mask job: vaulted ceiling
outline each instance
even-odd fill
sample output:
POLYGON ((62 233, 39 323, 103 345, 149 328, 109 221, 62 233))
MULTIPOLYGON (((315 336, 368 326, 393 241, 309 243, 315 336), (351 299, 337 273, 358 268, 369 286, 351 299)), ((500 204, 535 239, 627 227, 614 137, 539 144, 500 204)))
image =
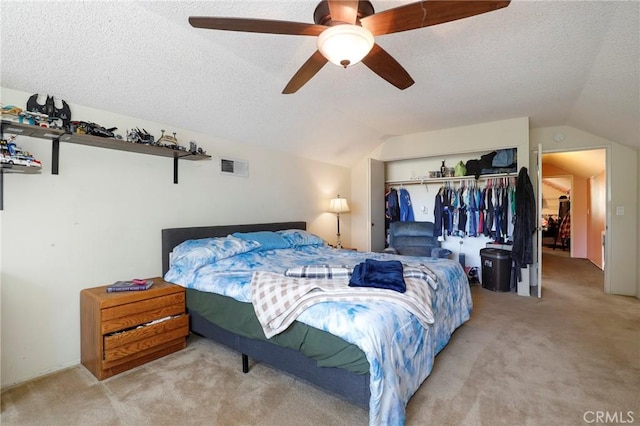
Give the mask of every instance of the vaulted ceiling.
MULTIPOLYGON (((640 3, 636 1, 514 1, 505 9, 441 25, 379 37, 375 40, 403 65, 417 83, 401 92, 360 64, 344 69, 329 63, 295 95, 281 95, 283 87, 316 49, 315 37, 230 32, 195 29, 188 24, 188 16, 223 16, 273 19, 312 23, 316 0, 219 0, 215 1, 117 1, 1 2, 1 86, 32 93, 49 93, 67 101, 195 131, 242 143, 261 145, 348 167, 392 136, 524 116, 528 116, 532 127, 568 125, 637 149, 640 144, 640 3)), ((377 12, 411 2, 370 0, 377 12)))

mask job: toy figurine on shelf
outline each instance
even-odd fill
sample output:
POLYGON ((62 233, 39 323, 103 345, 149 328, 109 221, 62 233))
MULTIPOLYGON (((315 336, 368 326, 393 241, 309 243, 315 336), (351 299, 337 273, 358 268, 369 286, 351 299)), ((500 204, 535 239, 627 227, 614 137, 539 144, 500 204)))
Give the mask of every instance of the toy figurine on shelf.
POLYGON ((56 99, 52 96, 46 95, 45 103, 41 104, 38 102, 39 94, 34 94, 27 101, 26 109, 30 112, 34 112, 44 114, 52 120, 60 121, 59 122, 60 127, 68 127, 71 120, 71 111, 69 106, 63 99, 56 99))
POLYGON ((47 115, 42 113, 27 111, 13 105, 2 105, 2 118, 6 120, 23 124, 35 125, 43 127, 56 127, 51 125, 52 119, 47 115))
POLYGON ((18 147, 14 141, 16 136, 15 135, 11 135, 8 140, 2 139, 0 142, 0 162, 3 168, 11 168, 14 166, 21 166, 31 168, 41 169, 42 166, 40 161, 34 158, 29 152, 25 151, 18 147))
POLYGON ((161 131, 161 136, 158 141, 161 147, 162 146, 170 148, 174 148, 178 145, 176 137, 175 138, 176 133, 174 131, 173 136, 165 135, 165 131, 163 128, 161 131))
POLYGON ((116 135, 113 131, 118 127, 106 128, 95 123, 82 121, 70 121, 69 124, 69 129, 71 133, 84 134, 96 136, 105 138, 109 138, 122 139, 121 135, 116 135))
POLYGON ((158 144, 163 147, 170 148, 175 150, 179 150, 186 151, 186 148, 179 145, 176 137, 176 133, 173 131, 173 136, 165 135, 165 129, 161 129, 162 134, 158 141, 158 144))
POLYGON ((192 141, 189 142, 189 152, 194 155, 204 155, 207 153, 200 147, 198 147, 196 142, 192 140, 192 141))
POLYGON ((13 105, 8 105, 0 104, 1 106, 1 111, 3 116, 7 116, 16 117, 16 118, 22 114, 23 110, 22 108, 17 107, 13 105))
POLYGON ((135 143, 143 144, 148 145, 157 145, 154 136, 149 133, 146 129, 142 129, 136 128, 137 129, 132 129, 127 132, 127 141, 135 143))

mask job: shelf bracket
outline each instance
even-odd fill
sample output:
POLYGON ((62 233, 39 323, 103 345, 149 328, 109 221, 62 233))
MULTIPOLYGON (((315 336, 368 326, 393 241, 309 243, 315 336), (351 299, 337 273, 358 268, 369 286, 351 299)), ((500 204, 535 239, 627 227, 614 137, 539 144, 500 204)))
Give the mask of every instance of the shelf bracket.
POLYGON ((3 209, 3 185, 4 173, 4 169, 2 168, 0 168, 0 211, 4 210, 3 209))
POLYGON ((175 156, 173 160, 174 164, 174 173, 173 182, 174 184, 178 184, 178 169, 179 157, 175 156))
POLYGON ((58 175, 59 173, 59 156, 60 142, 60 138, 56 138, 52 140, 52 155, 51 174, 54 175, 58 175))

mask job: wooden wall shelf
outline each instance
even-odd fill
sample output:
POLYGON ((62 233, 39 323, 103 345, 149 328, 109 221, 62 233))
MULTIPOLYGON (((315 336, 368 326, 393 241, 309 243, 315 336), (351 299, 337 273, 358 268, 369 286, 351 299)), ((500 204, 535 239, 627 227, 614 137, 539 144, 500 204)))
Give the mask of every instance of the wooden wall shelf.
POLYGON ((1 168, 3 173, 11 173, 34 174, 38 174, 41 172, 41 168, 37 167, 31 167, 20 165, 13 164, 13 165, 2 163, 1 168))
POLYGON ((47 128, 21 123, 2 120, 2 133, 10 133, 19 135, 52 140, 58 139, 61 141, 83 145, 145 154, 173 158, 179 158, 193 161, 210 159, 211 155, 201 154, 193 154, 187 151, 177 150, 164 147, 140 144, 118 139, 106 138, 90 135, 65 133, 65 131, 60 129, 47 128))
POLYGON ((61 129, 46 128, 33 125, 2 120, 2 133, 9 133, 23 136, 27 136, 44 139, 48 139, 52 140, 61 137, 65 132, 61 129))
MULTIPOLYGON (((164 157, 173 158, 174 184, 178 183, 178 159, 193 161, 212 159, 210 155, 202 154, 194 154, 187 151, 173 149, 165 147, 146 145, 122 140, 83 134, 67 133, 61 129, 48 128, 5 120, 1 121, 1 134, 9 133, 18 135, 50 140, 52 141, 52 147, 51 174, 59 175, 59 153, 60 141, 88 146, 110 149, 164 157)), ((3 207, 2 199, 3 191, 3 182, 1 174, 6 173, 36 173, 41 170, 25 170, 30 168, 4 165, 0 169, 0 211, 3 207)))
POLYGON ((105 138, 91 135, 77 134, 63 134, 60 138, 61 141, 90 146, 145 154, 152 155, 175 158, 179 158, 192 161, 210 159, 212 156, 201 154, 193 154, 187 151, 177 150, 164 147, 140 144, 118 139, 105 138))

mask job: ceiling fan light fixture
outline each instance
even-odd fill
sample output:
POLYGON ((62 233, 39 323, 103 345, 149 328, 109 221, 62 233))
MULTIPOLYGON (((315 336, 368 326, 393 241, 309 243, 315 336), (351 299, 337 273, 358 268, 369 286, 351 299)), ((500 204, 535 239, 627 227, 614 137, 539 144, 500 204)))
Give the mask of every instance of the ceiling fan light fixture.
POLYGON ((318 49, 326 59, 335 64, 346 68, 359 62, 370 52, 374 44, 374 38, 370 31, 358 25, 345 24, 341 24, 330 27, 322 32, 318 37, 317 41, 318 49))

